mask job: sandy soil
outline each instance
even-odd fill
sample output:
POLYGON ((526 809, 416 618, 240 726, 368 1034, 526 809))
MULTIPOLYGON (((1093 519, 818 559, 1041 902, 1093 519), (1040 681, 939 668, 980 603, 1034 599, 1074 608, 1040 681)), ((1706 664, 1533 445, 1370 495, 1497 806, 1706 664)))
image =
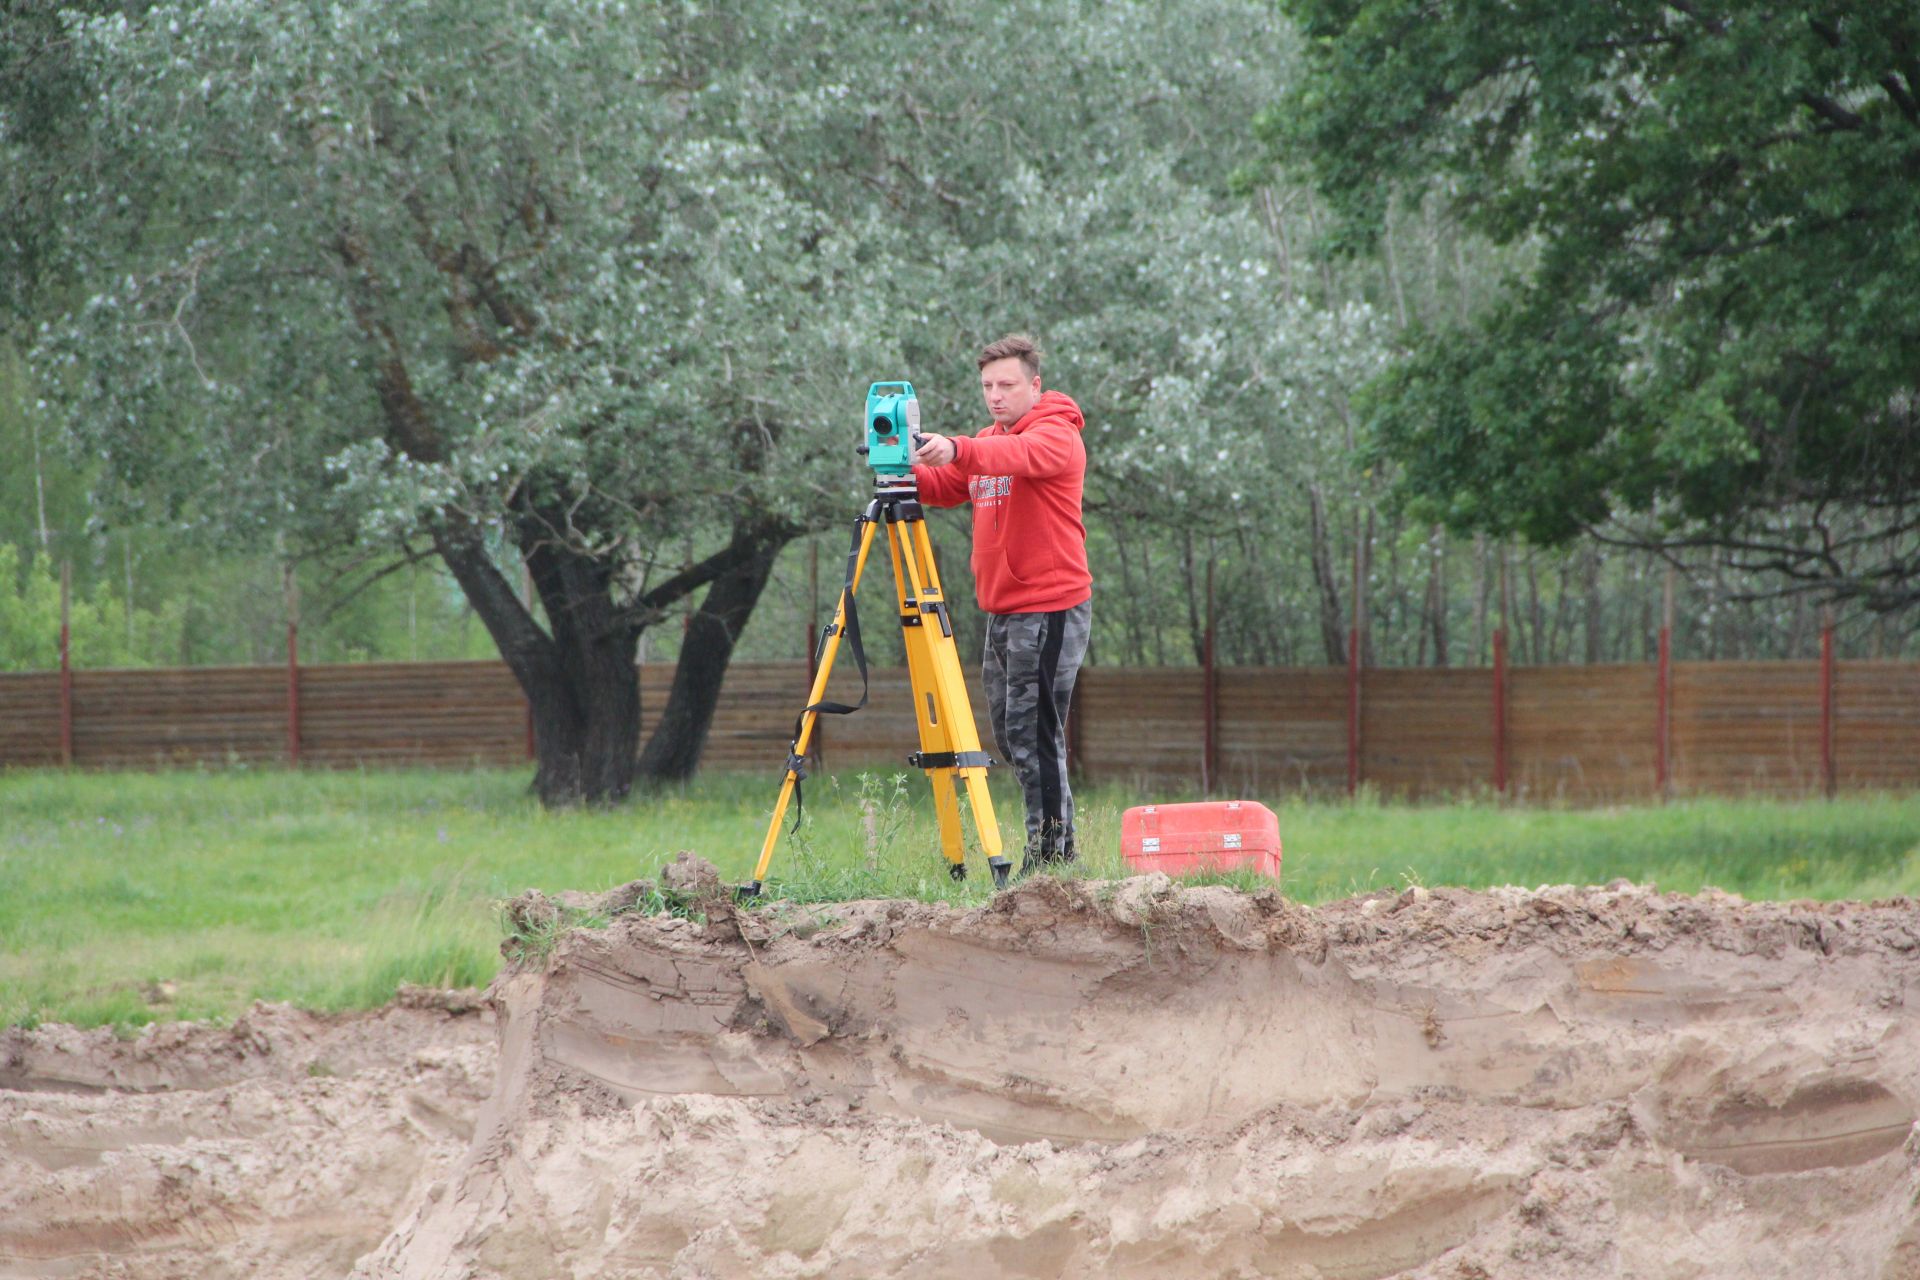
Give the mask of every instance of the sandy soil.
POLYGON ((969 913, 900 902, 775 909, 707 922, 625 916, 608 930, 567 934, 551 956, 502 977, 483 1016, 410 1008, 335 1023, 264 1007, 232 1031, 168 1028, 129 1043, 50 1028, 0 1040, 0 1274, 29 1276, 684 1277, 808 1276, 1421 1277, 1920 1277, 1920 904, 1751 904, 1721 895, 1676 898, 1632 888, 1381 893, 1319 908, 1151 877, 1112 884, 1039 879, 969 913))
POLYGON ((58 1026, 0 1032, 0 1277, 110 1277, 134 1280, 345 1276, 464 1155, 472 1141, 474 1118, 492 1089, 497 1052, 493 1014, 473 993, 420 992, 373 1015, 327 1018, 281 1006, 259 1005, 228 1028, 161 1023, 134 1039, 58 1026))

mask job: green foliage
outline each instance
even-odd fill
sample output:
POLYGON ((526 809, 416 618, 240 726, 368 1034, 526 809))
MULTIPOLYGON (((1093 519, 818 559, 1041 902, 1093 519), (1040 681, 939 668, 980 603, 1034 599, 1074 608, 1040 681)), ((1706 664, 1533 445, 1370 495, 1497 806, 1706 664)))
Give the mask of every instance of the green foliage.
MULTIPOLYGON (((171 599, 159 611, 142 610, 114 597, 110 587, 102 581, 91 595, 72 599, 70 607, 70 658, 76 667, 120 667, 152 665, 154 654, 174 651, 183 623, 184 601, 171 599)), ((59 666, 60 583, 47 556, 23 557, 19 548, 0 541, 0 670, 47 669, 59 666)))
POLYGON ((904 771, 887 774, 864 772, 859 777, 859 807, 861 812, 866 856, 869 865, 876 867, 884 860, 890 860, 912 815, 908 792, 908 776, 904 771))
POLYGON ((35 0, 0 0, 0 251, 8 269, 0 272, 0 336, 30 329, 71 282, 63 277, 59 230, 67 217, 61 181, 53 175, 74 162, 73 139, 88 107, 89 85, 66 28, 69 20, 83 15, 139 14, 151 0, 66 0, 58 5, 35 0))
MULTIPOLYGON (((652 6, 361 4, 337 6, 180 5, 75 24, 73 37, 100 95, 87 120, 96 163, 69 192, 97 214, 73 227, 67 250, 90 295, 41 345, 44 375, 82 442, 104 459, 132 512, 209 524, 244 537, 293 532, 307 546, 337 546, 343 533, 377 545, 415 535, 455 509, 486 521, 527 485, 573 505, 577 528, 557 531, 609 556, 620 526, 656 536, 699 515, 698 499, 742 483, 704 452, 671 448, 686 420, 763 422, 795 411, 781 390, 807 381, 778 317, 874 280, 846 280, 852 246, 768 181, 765 159, 701 120, 704 60, 724 33, 681 11, 652 6)), ((765 432, 716 446, 760 453, 772 442, 765 432)))
MULTIPOLYGON (((1841 23, 1843 57, 1809 54, 1793 20, 1744 14, 1717 35, 1676 11, 1299 2, 1297 32, 1261 0, 1108 3, 643 5, 584 0, 88 3, 0 7, 0 237, 23 269, 0 284, 16 343, 35 345, 31 377, 0 347, 1 498, 0 540, 70 558, 83 597, 103 583, 156 615, 183 600, 179 642, 140 661, 276 661, 284 638, 281 564, 299 560, 303 653, 323 660, 488 655, 487 632, 437 565, 367 581, 452 523, 476 529, 510 589, 527 546, 564 546, 593 564, 622 604, 716 549, 742 511, 787 530, 841 528, 862 501, 850 414, 870 378, 911 377, 938 430, 979 425, 971 353, 981 340, 1027 327, 1049 348, 1045 377, 1087 408, 1098 661, 1195 661, 1209 565, 1218 569, 1222 656, 1261 664, 1339 660, 1352 543, 1369 545, 1371 641, 1384 660, 1483 659, 1487 554, 1450 556, 1436 612, 1452 616, 1445 646, 1420 600, 1435 524, 1558 540, 1624 513, 1641 542, 1726 526, 1754 496, 1845 486, 1835 467, 1898 477, 1901 401, 1873 397, 1909 375, 1911 237, 1899 231, 1898 113, 1870 76, 1877 19, 1841 23), (1687 186, 1805 71, 1834 79, 1862 129, 1788 130, 1732 178, 1687 186), (1261 107, 1274 165, 1246 166, 1246 123, 1261 107), (1752 376, 1767 350, 1828 382, 1752 376), (396 430, 403 389, 422 407, 431 439, 396 430), (1765 424, 1787 402, 1800 407, 1790 439, 1765 424), (1630 47, 1609 23, 1658 37, 1630 47), (1381 507, 1396 480, 1411 509, 1381 507), (1378 251, 1329 259, 1323 244, 1378 251)), ((1767 585, 1712 564, 1700 574, 1702 652, 1809 652, 1776 611, 1721 605, 1767 585)), ((790 555, 739 657, 793 657, 809 611, 790 555)), ((1605 565, 1606 657, 1640 657, 1647 557, 1605 565)), ((951 595, 970 594, 962 518, 936 516, 951 595)), ((1579 553, 1537 561, 1560 606, 1589 587, 1579 553)), ((1836 562, 1881 527, 1835 507, 1836 562)), ((671 616, 643 607, 649 657, 679 652, 671 616)), ((1574 655, 1550 608, 1540 654, 1574 655)), ((978 615, 957 612, 963 650, 978 646, 978 615)), ((1808 531, 1798 515, 1759 546, 1808 531)))
POLYGON ((1378 383, 1366 409, 1381 453, 1402 465, 1401 489, 1419 518, 1559 543, 1601 525, 1630 542, 1730 546, 1737 564, 1777 570, 1886 610, 1920 601, 1910 507, 1920 480, 1920 330, 1909 302, 1920 288, 1920 215, 1914 158, 1920 143, 1920 18, 1904 6, 1523 6, 1468 0, 1436 10, 1404 0, 1290 0, 1306 40, 1306 73, 1262 122, 1272 157, 1308 168, 1340 216, 1335 242, 1352 250, 1377 244, 1398 202, 1440 201, 1469 227, 1514 250, 1505 302, 1468 328, 1411 335, 1411 355, 1378 383))
POLYGON ((465 5, 355 2, 333 6, 161 5, 141 16, 74 20, 72 58, 90 85, 83 141, 54 178, 75 215, 58 229, 62 268, 83 302, 49 324, 36 354, 42 389, 66 431, 99 465, 117 517, 305 555, 413 546, 450 516, 566 546, 603 564, 624 597, 705 552, 743 508, 801 528, 841 521, 859 500, 846 413, 876 374, 912 377, 938 427, 967 431, 979 418, 970 353, 982 339, 1027 326, 1053 350, 1047 377, 1088 406, 1096 505, 1145 528, 1304 526, 1301 474, 1337 473, 1346 392, 1379 364, 1381 331, 1367 304, 1300 288, 1261 201, 1221 184, 1249 115, 1292 61, 1289 37, 1254 0, 1078 7, 1037 0, 992 10, 771 3, 718 10, 553 0, 465 5))

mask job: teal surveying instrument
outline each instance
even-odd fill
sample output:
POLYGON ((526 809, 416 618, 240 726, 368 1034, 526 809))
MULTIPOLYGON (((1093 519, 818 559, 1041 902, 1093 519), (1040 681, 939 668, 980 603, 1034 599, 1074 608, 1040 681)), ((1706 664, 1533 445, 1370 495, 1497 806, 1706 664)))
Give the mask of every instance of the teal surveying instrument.
POLYGON ((903 475, 911 478, 911 455, 918 444, 920 416, 918 402, 911 384, 906 382, 891 383, 879 382, 871 385, 867 395, 866 444, 857 448, 867 456, 868 463, 877 475, 903 475))
POLYGON ((958 792, 965 787, 978 838, 996 887, 1005 885, 1012 863, 1004 856, 986 779, 991 760, 980 743, 911 463, 919 438, 919 405, 910 382, 875 382, 868 391, 864 443, 858 447, 874 474, 874 496, 855 522, 844 584, 831 622, 820 638, 812 687, 796 724, 781 789, 752 879, 740 892, 752 897, 761 891, 789 802, 798 803, 807 752, 820 714, 849 714, 867 705, 868 675, 854 599, 877 532, 884 527, 893 570, 897 610, 903 635, 921 749, 906 756, 909 764, 927 773, 933 789, 943 852, 955 881, 967 874, 958 792), (826 686, 843 637, 854 655, 864 685, 860 701, 852 706, 825 700, 826 686))

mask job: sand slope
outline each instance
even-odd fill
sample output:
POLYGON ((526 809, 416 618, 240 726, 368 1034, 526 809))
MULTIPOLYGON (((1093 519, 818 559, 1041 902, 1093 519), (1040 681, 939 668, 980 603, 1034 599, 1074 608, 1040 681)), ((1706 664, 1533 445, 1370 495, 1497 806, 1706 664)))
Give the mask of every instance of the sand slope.
POLYGON ((969 913, 897 902, 754 914, 735 926, 628 917, 606 932, 570 934, 542 967, 497 984, 499 1079, 463 1159, 354 1272, 363 1277, 1091 1276, 1190 1277, 1920 1277, 1920 909, 1914 904, 1763 904, 1654 895, 1637 889, 1387 893, 1316 909, 1153 877, 1113 884, 1040 879, 969 913))

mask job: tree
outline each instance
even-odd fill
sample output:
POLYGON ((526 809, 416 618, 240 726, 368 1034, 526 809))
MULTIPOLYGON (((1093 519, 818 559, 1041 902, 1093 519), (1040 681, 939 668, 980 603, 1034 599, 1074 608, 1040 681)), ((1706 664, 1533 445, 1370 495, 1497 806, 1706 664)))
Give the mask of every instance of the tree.
MULTIPOLYGON (((37 356, 42 380, 81 447, 102 460, 125 519, 199 527, 229 546, 284 541, 304 556, 345 556, 366 547, 443 560, 492 636, 534 707, 540 795, 551 801, 619 798, 634 779, 640 711, 633 662, 639 634, 677 600, 723 581, 701 606, 707 670, 721 669, 773 550, 818 516, 821 433, 802 430, 855 379, 851 361, 889 350, 853 302, 878 290, 884 266, 861 256, 862 222, 833 226, 783 186, 773 160, 740 135, 736 109, 753 95, 731 18, 677 7, 604 3, 178 4, 72 22, 73 54, 89 79, 84 141, 66 154, 60 267, 86 300, 45 332, 37 356), (834 316, 835 346, 789 321, 804 309, 834 316), (523 561, 540 609, 524 601, 512 561, 523 561)), ((668 710, 679 739, 648 752, 657 774, 680 776, 696 761, 705 721, 668 710)), ((704 696, 677 682, 672 704, 704 696)))
POLYGON ((1407 355, 1374 385, 1363 412, 1378 451, 1401 465, 1399 488, 1418 514, 1460 528, 1562 544, 1583 532, 1672 555, 1712 547, 1736 569, 1889 612, 1920 603, 1920 321, 1911 304, 1920 286, 1920 17, 1901 5, 1512 4, 1459 0, 1437 7, 1402 0, 1287 0, 1306 40, 1306 73, 1261 122, 1271 159, 1305 165, 1340 216, 1335 243, 1352 252, 1375 245, 1393 210, 1433 202, 1509 251, 1501 297, 1468 325, 1412 333, 1407 355))

